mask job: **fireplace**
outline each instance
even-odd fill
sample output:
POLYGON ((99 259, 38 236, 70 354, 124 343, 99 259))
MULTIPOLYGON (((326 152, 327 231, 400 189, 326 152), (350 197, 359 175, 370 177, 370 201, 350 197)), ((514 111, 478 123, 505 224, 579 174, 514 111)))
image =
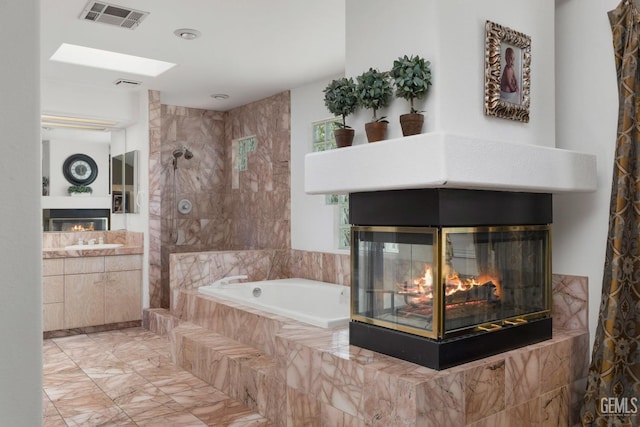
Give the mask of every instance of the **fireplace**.
POLYGON ((103 231, 109 229, 109 223, 110 213, 109 209, 43 209, 43 231, 57 231, 61 232, 76 231, 103 231))
POLYGON ((352 301, 349 343, 436 369, 445 368, 551 338, 550 300, 551 278, 550 246, 551 198, 549 194, 440 189, 422 189, 359 193, 350 194, 350 221, 352 225, 352 301))

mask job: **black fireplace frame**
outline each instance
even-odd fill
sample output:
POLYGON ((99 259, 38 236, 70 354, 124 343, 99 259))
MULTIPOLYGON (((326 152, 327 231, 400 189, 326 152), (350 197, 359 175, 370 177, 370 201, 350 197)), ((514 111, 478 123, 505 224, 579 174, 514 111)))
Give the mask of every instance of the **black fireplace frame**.
POLYGON ((57 221, 67 220, 78 221, 84 220, 89 221, 104 221, 105 226, 104 230, 98 229, 93 231, 99 231, 110 230, 110 209, 101 209, 89 208, 90 209, 81 208, 77 209, 43 209, 43 231, 55 231, 51 229, 53 228, 52 220, 57 221))
MULTIPOLYGON (((410 189, 374 192, 350 193, 349 198, 349 218, 351 226, 432 227, 436 228, 455 227, 545 225, 552 226, 552 195, 547 193, 531 193, 454 189, 410 189)), ((475 332, 451 338, 434 339, 351 319, 350 326, 350 344, 439 370, 447 368, 552 338, 552 321, 551 315, 515 325, 508 325, 496 330, 475 332)), ((549 272, 551 267, 549 254, 549 272)))

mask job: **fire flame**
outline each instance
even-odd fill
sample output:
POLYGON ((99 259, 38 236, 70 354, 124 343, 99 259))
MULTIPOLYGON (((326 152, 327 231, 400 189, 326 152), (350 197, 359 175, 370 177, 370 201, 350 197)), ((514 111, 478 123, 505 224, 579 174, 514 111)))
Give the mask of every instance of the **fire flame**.
MULTIPOLYGON (((482 274, 476 277, 464 278, 460 278, 457 272, 449 265, 444 268, 445 286, 444 292, 445 296, 450 296, 458 292, 463 292, 468 291, 474 287, 481 286, 491 282, 495 287, 494 295, 497 299, 501 299, 502 295, 502 290, 498 278, 489 274, 482 274)), ((419 304, 429 302, 433 299, 433 270, 430 264, 425 264, 423 275, 413 280, 411 285, 406 284, 399 285, 403 292, 410 295, 410 302, 414 304, 419 304)))

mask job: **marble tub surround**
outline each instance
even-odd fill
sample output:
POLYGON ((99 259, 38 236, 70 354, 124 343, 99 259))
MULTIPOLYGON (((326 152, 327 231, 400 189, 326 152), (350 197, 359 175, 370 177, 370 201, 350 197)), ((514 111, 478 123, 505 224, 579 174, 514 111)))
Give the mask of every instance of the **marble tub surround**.
POLYGON ((232 251, 218 251, 175 253, 170 255, 170 270, 171 310, 175 309, 176 297, 181 289, 193 289, 210 284, 214 281, 227 276, 243 274, 247 275, 249 281, 256 281, 294 277, 309 279, 349 286, 350 282, 350 259, 349 255, 294 250, 266 249, 264 250, 232 251))
POLYGON ((246 251, 222 251, 170 254, 170 269, 171 311, 175 310, 178 296, 180 290, 194 290, 201 286, 209 285, 214 281, 229 276, 244 274, 248 276, 248 281, 254 281, 283 278, 287 278, 289 258, 288 250, 250 250, 246 251))
POLYGON ((325 330, 280 318, 201 296, 192 290, 181 290, 176 310, 172 313, 161 310, 145 313, 145 324, 171 336, 175 361, 199 377, 226 389, 230 394, 278 425, 405 425, 419 426, 572 425, 579 420, 578 411, 588 367, 588 331, 582 327, 586 309, 586 300, 576 296, 586 295, 587 278, 555 275, 553 315, 559 319, 550 340, 445 370, 437 371, 349 345, 347 328, 325 330))

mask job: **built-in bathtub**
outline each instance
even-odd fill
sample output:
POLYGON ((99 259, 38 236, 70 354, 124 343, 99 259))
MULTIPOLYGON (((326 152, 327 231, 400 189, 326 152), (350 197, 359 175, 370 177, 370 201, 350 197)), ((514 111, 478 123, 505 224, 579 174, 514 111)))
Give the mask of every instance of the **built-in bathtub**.
POLYGON ((350 288, 345 286, 299 278, 273 280, 238 283, 231 283, 223 285, 215 284, 199 287, 197 291, 204 295, 227 300, 250 307, 323 328, 331 328, 348 325, 349 320, 350 288))

